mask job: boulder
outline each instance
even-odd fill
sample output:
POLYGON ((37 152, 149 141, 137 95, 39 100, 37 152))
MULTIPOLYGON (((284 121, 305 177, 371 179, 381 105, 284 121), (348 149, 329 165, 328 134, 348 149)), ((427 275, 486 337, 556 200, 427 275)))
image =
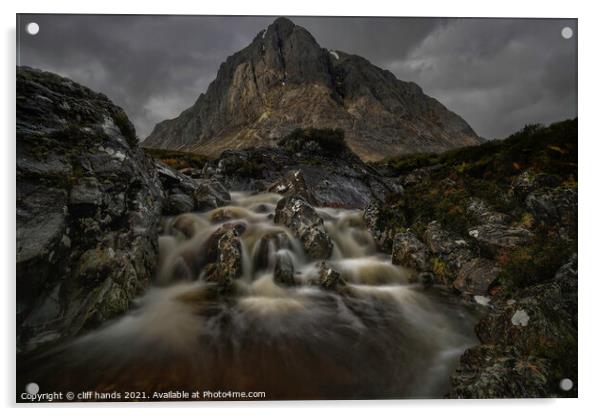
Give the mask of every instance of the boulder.
POLYGON ((217 248, 216 246, 217 256, 216 261, 209 266, 206 275, 206 280, 217 283, 220 288, 227 289, 231 287, 234 280, 240 277, 243 271, 242 264, 242 247, 236 229, 232 228, 222 232, 217 241, 217 248))
POLYGON ((333 245, 331 240, 325 229, 323 220, 318 214, 303 198, 296 196, 291 196, 280 199, 276 207, 274 221, 275 223, 284 225, 290 229, 296 237, 300 239, 307 254, 313 259, 326 259, 330 257, 332 253, 333 245))
POLYGON ((285 250, 277 251, 274 272, 274 281, 278 284, 285 286, 292 286, 295 284, 294 273, 295 272, 293 260, 289 252, 285 250))
POLYGON ((407 230, 407 231, 397 234, 393 243, 392 254, 392 264, 401 265, 415 269, 419 271, 425 271, 430 269, 429 256, 427 248, 415 235, 412 231, 407 230))
POLYGON ((304 176, 301 170, 296 170, 289 173, 279 180, 269 186, 266 190, 269 192, 277 193, 286 196, 296 195, 305 199, 309 203, 313 205, 317 205, 317 201, 314 195, 308 188, 305 181, 304 176))
POLYGON ((79 334, 125 312, 149 281, 154 271, 158 248, 157 241, 163 195, 161 184, 153 162, 138 146, 134 128, 123 111, 104 96, 57 75, 18 66, 17 76, 17 351, 26 351, 79 334))
POLYGON ((193 194, 193 197, 196 209, 202 211, 213 209, 226 205, 230 202, 231 198, 229 193, 227 190, 219 181, 203 179, 199 181, 198 185, 193 194))
POLYGON ((318 281, 320 286, 324 289, 329 290, 335 290, 338 286, 345 285, 345 281, 341 276, 339 272, 332 268, 327 266, 325 262, 322 262, 320 266, 319 277, 318 281))
POLYGON ((490 223, 474 227, 468 230, 468 234, 475 240, 480 247, 487 250, 491 253, 496 253, 502 249, 512 248, 525 243, 532 239, 533 235, 529 230, 521 227, 512 227, 499 224, 490 223))
POLYGON ((460 269, 457 277, 452 284, 454 288, 463 294, 470 295, 486 295, 491 285, 497 278, 501 270, 494 261, 478 257, 464 263, 460 269))

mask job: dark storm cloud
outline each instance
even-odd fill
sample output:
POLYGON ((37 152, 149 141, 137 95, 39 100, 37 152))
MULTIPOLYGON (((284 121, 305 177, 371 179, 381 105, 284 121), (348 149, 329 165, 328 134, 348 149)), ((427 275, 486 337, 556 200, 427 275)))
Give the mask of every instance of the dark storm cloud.
MULTIPOLYGON (((564 26, 571 26, 576 30, 576 21, 570 20, 450 19, 418 18, 332 18, 294 17, 294 22, 307 28, 322 46, 364 56, 375 64, 392 71, 398 78, 416 82, 428 93, 462 116, 484 137, 503 137, 530 122, 547 123, 576 115, 576 39, 564 40, 559 33, 564 26)), ((19 63, 62 74, 107 95, 128 112, 141 137, 145 137, 157 122, 174 117, 192 104, 214 78, 221 62, 248 44, 256 34, 275 19, 270 17, 126 16, 47 15, 37 16, 21 16, 19 63), (23 30, 28 21, 37 21, 41 32, 36 36, 29 36, 23 30)))

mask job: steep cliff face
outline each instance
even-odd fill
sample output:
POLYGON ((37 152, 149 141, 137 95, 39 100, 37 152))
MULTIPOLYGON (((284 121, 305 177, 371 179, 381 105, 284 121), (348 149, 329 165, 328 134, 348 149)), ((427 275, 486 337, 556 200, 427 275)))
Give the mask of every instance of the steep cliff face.
POLYGON ((223 150, 275 145, 276 139, 299 127, 338 128, 345 130, 348 145, 364 160, 377 160, 389 155, 420 152, 435 152, 478 143, 480 139, 467 123, 436 100, 424 94, 418 85, 398 80, 391 72, 380 69, 361 57, 322 48, 308 31, 284 18, 277 18, 266 30, 259 33, 249 46, 228 58, 221 66, 216 78, 192 106, 176 118, 159 123, 143 144, 147 147, 189 150, 215 157, 223 150))
POLYGON ((115 105, 105 96, 57 75, 24 67, 17 67, 16 179, 17 183, 16 228, 17 351, 27 351, 73 336, 118 316, 130 307, 134 298, 146 287, 153 273, 157 254, 157 235, 163 197, 163 192, 153 161, 138 147, 134 129, 123 110, 115 105))

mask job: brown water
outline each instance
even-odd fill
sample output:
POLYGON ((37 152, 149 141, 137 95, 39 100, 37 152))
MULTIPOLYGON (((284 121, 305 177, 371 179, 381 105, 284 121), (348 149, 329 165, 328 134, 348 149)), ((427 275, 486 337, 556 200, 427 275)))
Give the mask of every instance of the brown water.
POLYGON ((473 332, 475 318, 466 306, 454 297, 407 283, 411 271, 391 264, 389 256, 378 253, 358 211, 339 209, 318 209, 335 246, 330 262, 346 279, 349 290, 344 294, 323 290, 310 283, 317 278, 319 265, 306 257, 299 241, 284 227, 274 224, 271 218, 280 195, 233 193, 233 205, 202 214, 190 213, 167 219, 164 234, 160 239, 159 265, 155 283, 137 302, 137 307, 122 318, 63 346, 28 361, 22 368, 22 383, 37 381, 42 391, 144 391, 148 398, 154 392, 173 390, 201 391, 263 391, 268 399, 411 398, 443 397, 447 390, 449 377, 463 351, 477 342, 473 332), (243 249, 243 276, 236 281, 235 295, 226 299, 216 296, 212 286, 204 282, 202 272, 204 243, 212 232, 227 221, 243 221, 247 227, 241 238, 243 249), (275 260, 278 255, 290 255, 295 264, 297 287, 283 287, 274 283, 272 277, 275 260), (262 235, 279 233, 279 238, 270 240, 266 257, 260 243, 262 235))

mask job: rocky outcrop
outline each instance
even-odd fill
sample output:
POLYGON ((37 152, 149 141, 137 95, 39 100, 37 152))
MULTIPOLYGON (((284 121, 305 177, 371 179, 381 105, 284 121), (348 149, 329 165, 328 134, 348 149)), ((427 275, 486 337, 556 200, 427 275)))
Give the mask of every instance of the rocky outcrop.
POLYGON ((18 351, 28 350, 80 333, 120 314, 129 308, 133 299, 147 284, 154 270, 157 251, 157 231, 161 212, 163 191, 153 163, 138 147, 134 128, 123 111, 104 96, 60 76, 19 66, 17 73, 17 304, 18 351))
POLYGON ((460 366, 452 378, 452 397, 467 398, 541 397, 560 396, 577 397, 576 385, 571 391, 560 390, 560 381, 565 378, 577 381, 577 258, 575 254, 556 274, 554 279, 525 289, 512 298, 494 297, 491 310, 477 325, 475 330, 482 344, 469 350, 462 356, 460 366))
POLYGON ((300 239, 306 252, 311 259, 325 259, 329 258, 332 252, 333 246, 332 242, 324 227, 324 223, 322 219, 314 209, 303 198, 295 196, 281 198, 277 205, 274 220, 275 223, 284 225, 289 228, 296 237, 300 239))
POLYGON ((462 146, 478 144, 480 140, 470 126, 460 117, 447 109, 436 100, 424 94, 421 88, 414 83, 399 81, 391 72, 378 68, 363 58, 338 51, 329 51, 322 48, 308 31, 284 18, 278 18, 270 26, 255 37, 249 46, 231 56, 221 65, 216 78, 194 104, 176 118, 158 123, 144 143, 145 147, 187 150, 215 157, 225 150, 269 146, 274 146, 277 139, 298 128, 339 128, 344 130, 348 146, 364 160, 375 160, 402 153, 441 151, 462 146))

